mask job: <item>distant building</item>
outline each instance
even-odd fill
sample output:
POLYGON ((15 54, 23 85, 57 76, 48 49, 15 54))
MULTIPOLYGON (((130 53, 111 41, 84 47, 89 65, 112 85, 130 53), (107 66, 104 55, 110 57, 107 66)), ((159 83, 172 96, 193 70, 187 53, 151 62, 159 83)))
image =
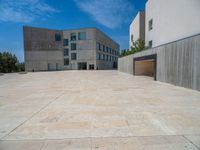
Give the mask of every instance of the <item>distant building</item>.
POLYGON ((200 0, 148 0, 146 4, 145 13, 143 16, 143 12, 139 12, 133 21, 130 26, 130 47, 132 42, 133 41, 138 39, 136 38, 141 38, 142 40, 145 34, 145 40, 146 46, 153 47, 157 47, 157 46, 172 42, 186 37, 192 36, 196 34, 200 33, 200 16, 199 18, 200 10, 200 0), (145 23, 145 28, 144 25, 144 21, 145 23))
POLYGON ((24 27, 24 41, 25 63, 25 71, 41 71, 64 70, 70 70, 68 69, 77 70, 82 70, 105 69, 112 69, 117 67, 117 62, 119 54, 119 44, 114 41, 98 29, 94 28, 87 28, 72 30, 54 30, 38 28, 30 27, 24 27))

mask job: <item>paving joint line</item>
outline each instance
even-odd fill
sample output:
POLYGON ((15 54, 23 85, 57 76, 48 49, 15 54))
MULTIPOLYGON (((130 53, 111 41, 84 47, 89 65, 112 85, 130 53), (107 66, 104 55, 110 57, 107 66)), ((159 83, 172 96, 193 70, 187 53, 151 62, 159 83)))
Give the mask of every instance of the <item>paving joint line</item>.
POLYGON ((193 145, 199 150, 200 150, 200 147, 199 147, 189 139, 184 135, 183 136, 184 138, 193 145))
MULTIPOLYGON (((153 137, 166 136, 164 137, 169 136, 177 136, 181 137, 181 136, 183 137, 187 135, 152 135, 152 136, 150 135, 148 136, 118 136, 102 137, 85 137, 69 138, 59 138, 55 139, 57 138, 51 139, 46 138, 44 139, 25 139, 9 140, 0 140, 0 142, 3 141, 45 141, 49 140, 49 141, 53 140, 51 141, 58 140, 70 140, 68 139, 74 140, 89 139, 103 139, 114 138, 118 139, 119 138, 142 138, 149 137, 153 137)), ((190 135, 192 134, 187 134, 190 135)))
POLYGON ((42 150, 45 144, 46 140, 44 140, 40 148, 40 150, 42 150))
POLYGON ((24 121, 12 130, 7 134, 0 139, 0 141, 8 136, 14 131, 24 124, 31 119, 36 115, 41 112, 41 111, 47 107, 52 103, 55 101, 65 93, 63 92, 54 99, 48 103, 36 112, 32 115, 26 120, 24 121))

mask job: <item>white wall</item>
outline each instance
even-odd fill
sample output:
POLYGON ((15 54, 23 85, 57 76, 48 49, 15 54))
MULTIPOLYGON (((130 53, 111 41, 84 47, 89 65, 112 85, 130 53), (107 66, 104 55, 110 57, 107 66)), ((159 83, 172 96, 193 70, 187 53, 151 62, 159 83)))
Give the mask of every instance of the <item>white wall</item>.
POLYGON ((131 35, 133 35, 133 41, 135 41, 140 38, 140 12, 139 12, 132 22, 130 26, 129 33, 129 47, 131 47, 132 46, 131 35))
POLYGON ((146 25, 145 32, 146 36, 145 37, 146 45, 148 45, 148 42, 152 40, 153 42, 153 47, 157 46, 174 41, 187 37, 200 33, 200 0, 149 0, 146 4, 146 25), (150 20, 153 19, 153 28, 150 32, 149 30, 149 20, 150 20))

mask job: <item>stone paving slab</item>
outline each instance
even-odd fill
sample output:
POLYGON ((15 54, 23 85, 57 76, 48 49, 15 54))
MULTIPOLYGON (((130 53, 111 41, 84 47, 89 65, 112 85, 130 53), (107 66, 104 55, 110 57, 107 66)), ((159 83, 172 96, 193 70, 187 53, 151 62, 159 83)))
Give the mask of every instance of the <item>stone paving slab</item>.
POLYGON ((193 144, 200 149, 200 135, 186 135, 185 138, 186 138, 193 144))
POLYGON ((133 76, 115 71, 61 71, 59 72, 40 72, 24 74, 6 74, 0 78, 0 149, 24 149, 28 147, 35 149, 108 149, 175 149, 198 149, 200 145, 200 92, 153 81, 151 77, 133 76))
POLYGON ((28 141, 24 140, 16 141, 0 141, 0 146, 1 150, 28 150, 26 149, 37 150, 70 150, 134 150, 168 150, 170 149, 175 150, 198 150, 199 148, 189 141, 183 136, 151 136, 147 137, 128 137, 122 138, 118 137, 100 138, 67 139, 51 140, 43 140, 31 141, 33 140, 28 141))

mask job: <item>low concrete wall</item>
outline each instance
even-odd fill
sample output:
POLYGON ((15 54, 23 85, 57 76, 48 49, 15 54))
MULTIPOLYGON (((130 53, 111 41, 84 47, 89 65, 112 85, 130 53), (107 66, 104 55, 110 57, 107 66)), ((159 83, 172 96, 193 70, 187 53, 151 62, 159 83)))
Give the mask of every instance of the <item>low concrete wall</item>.
POLYGON ((118 70, 126 73, 133 74, 134 70, 133 63, 134 58, 150 55, 155 54, 157 54, 157 70, 156 74, 157 78, 158 81, 170 83, 175 85, 193 89, 198 90, 200 91, 200 34, 195 36, 184 39, 164 45, 147 50, 131 55, 125 57, 119 58, 118 63, 118 70))

